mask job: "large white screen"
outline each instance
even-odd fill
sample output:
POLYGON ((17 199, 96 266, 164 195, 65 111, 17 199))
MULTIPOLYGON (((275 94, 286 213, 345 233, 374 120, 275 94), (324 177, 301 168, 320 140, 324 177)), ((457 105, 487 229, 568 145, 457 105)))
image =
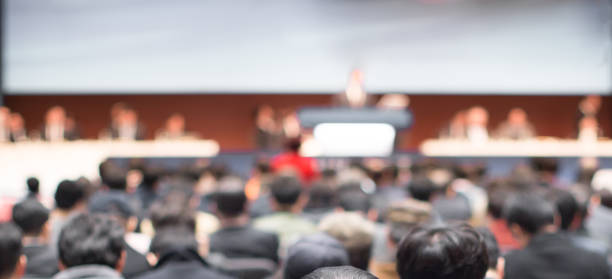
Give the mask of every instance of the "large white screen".
POLYGON ((610 0, 267 0, 6 0, 4 39, 4 89, 8 94, 49 93, 224 93, 329 93, 341 91, 352 69, 359 68, 365 73, 365 87, 369 92, 563 94, 606 93, 611 91, 611 57, 610 0))

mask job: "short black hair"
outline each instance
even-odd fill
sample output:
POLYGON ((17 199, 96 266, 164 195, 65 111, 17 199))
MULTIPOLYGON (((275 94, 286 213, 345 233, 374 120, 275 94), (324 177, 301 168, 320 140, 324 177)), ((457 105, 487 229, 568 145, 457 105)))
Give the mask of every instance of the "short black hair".
POLYGON ((503 208, 505 203, 507 199, 511 192, 505 190, 499 189, 492 189, 488 194, 488 201, 489 199, 488 208, 488 212, 493 218, 497 219, 501 219, 503 216, 503 208))
POLYGON ((315 184, 309 191, 309 199, 307 207, 309 209, 325 209, 334 207, 336 203, 334 190, 330 186, 323 184, 315 184))
POLYGON ((362 188, 357 188, 355 189, 347 189, 338 191, 338 204, 344 211, 355 212, 361 212, 367 214, 370 209, 371 209, 372 205, 371 197, 367 194, 360 189, 362 188))
POLYGON ((555 204, 557 213, 559 214, 561 220, 560 225, 561 230, 568 230, 577 214, 580 213, 580 206, 578 202, 574 196, 570 192, 560 189, 552 189, 547 193, 548 200, 555 204))
POLYGON ((274 178, 270 185, 270 189, 272 196, 276 202, 282 205, 288 206, 293 205, 297 202, 302 192, 302 186, 300 182, 296 177, 290 176, 279 176, 274 178))
POLYGON ((377 277, 366 271, 350 266, 340 266, 336 267, 325 267, 317 269, 311 273, 301 278, 303 279, 378 279, 377 277))
POLYGON ((284 279, 299 279, 317 269, 322 267, 341 266, 349 264, 349 257, 344 247, 339 241, 328 235, 323 233, 311 235, 302 238, 290 247, 289 246, 284 269, 284 279))
POLYGON ((555 158, 532 158, 531 161, 531 166, 534 171, 539 172, 546 172, 557 173, 558 169, 558 160, 555 158))
POLYGON ((436 185, 428 178, 424 176, 415 177, 408 185, 408 190, 411 197, 417 200, 428 202, 430 201, 432 196, 437 190, 436 185))
POLYGON ((6 278, 10 276, 14 272, 20 257, 22 254, 22 236, 21 232, 18 227, 14 224, 9 222, 0 223, 0 278, 6 278))
POLYGON ((26 235, 33 235, 38 236, 42 231, 49 218, 49 210, 43 205, 35 199, 26 199, 14 205, 12 211, 12 218, 13 222, 21 228, 22 232, 26 235))
POLYGON ((553 205, 539 194, 535 192, 523 192, 521 193, 517 193, 506 202, 503 212, 504 218, 509 226, 516 224, 527 233, 534 234, 538 233, 543 226, 554 224, 555 209, 553 205))
POLYGON ((498 259, 500 255, 500 251, 498 243, 494 235, 488 228, 484 227, 475 228, 482 236, 486 246, 487 250, 489 265, 488 264, 489 269, 493 269, 497 268, 498 259))
POLYGON ((103 175, 101 178, 102 183, 111 189, 125 191, 127 186, 127 172, 123 169, 113 164, 109 164, 104 168, 103 175))
POLYGON ((39 192, 39 180, 35 177, 29 177, 26 182, 28 189, 28 191, 32 194, 38 194, 39 192))
POLYGON ((444 279, 448 278, 459 279, 483 279, 488 269, 488 263, 487 250, 482 236, 467 224, 462 224, 443 227, 436 227, 430 228, 422 226, 417 226, 407 235, 403 239, 399 245, 397 255, 397 272, 401 279, 444 279))
POLYGON ((104 265, 112 268, 116 268, 119 261, 124 250, 124 231, 120 224, 110 217, 103 215, 96 215, 80 214, 71 219, 64 227, 61 231, 58 244, 59 258, 62 264, 68 268, 83 265, 104 265))
POLYGON ((239 215, 245 212, 247 202, 247 198, 244 189, 242 181, 236 178, 224 178, 219 182, 219 186, 217 191, 213 195, 215 201, 216 207, 219 212, 225 216, 230 217, 234 217, 239 215))
POLYGON ((144 187, 153 188, 157 183, 159 181, 163 174, 163 170, 159 168, 149 166, 142 169, 143 178, 142 180, 142 184, 144 187))
POLYGON ((72 209, 75 205, 85 199, 85 189, 79 184, 73 181, 69 180, 64 180, 59 183, 54 196, 55 200, 55 204, 57 208, 61 209, 66 210, 72 209))
POLYGON ((169 227, 183 227, 195 232, 196 227, 195 214, 187 205, 187 199, 182 200, 178 199, 176 200, 162 200, 154 202, 150 210, 150 219, 154 229, 157 231, 169 227))
POLYGON ((187 250, 198 251, 198 243, 195 236, 194 232, 189 230, 184 227, 166 227, 162 229, 157 231, 150 244, 149 251, 155 254, 162 255, 169 252, 179 250, 187 250))

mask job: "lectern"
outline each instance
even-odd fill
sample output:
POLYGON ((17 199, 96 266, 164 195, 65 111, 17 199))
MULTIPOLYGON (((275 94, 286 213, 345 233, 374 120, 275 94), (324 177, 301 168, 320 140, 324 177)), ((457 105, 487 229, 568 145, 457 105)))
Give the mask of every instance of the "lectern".
POLYGON ((404 109, 351 108, 315 108, 311 107, 299 109, 298 116, 302 127, 313 129, 314 142, 310 145, 315 147, 309 155, 327 157, 382 157, 391 155, 394 149, 397 131, 410 128, 413 121, 411 111, 404 109))

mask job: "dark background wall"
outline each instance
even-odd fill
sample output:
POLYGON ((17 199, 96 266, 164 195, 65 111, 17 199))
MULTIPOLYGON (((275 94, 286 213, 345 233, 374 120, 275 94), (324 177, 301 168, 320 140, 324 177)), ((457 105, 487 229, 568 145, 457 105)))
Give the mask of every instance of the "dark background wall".
MULTIPOLYGON (((38 128, 42 123, 43 115, 48 108, 54 105, 62 105, 75 118, 80 125, 82 136, 86 138, 96 138, 100 130, 109 124, 109 108, 113 103, 121 101, 133 106, 140 114, 141 119, 147 127, 148 137, 152 137, 155 131, 172 112, 181 112, 187 117, 187 129, 198 132, 205 137, 218 140, 223 150, 244 150, 253 148, 253 111, 259 104, 268 104, 279 109, 294 109, 304 106, 325 106, 331 103, 332 95, 108 95, 8 96, 4 95, 4 103, 14 111, 22 113, 29 130, 38 128)), ((495 128, 505 117, 511 107, 521 107, 526 110, 539 135, 566 138, 574 134, 579 96, 499 96, 463 95, 417 95, 410 97, 415 123, 412 129, 404 134, 400 145, 401 149, 416 149, 423 140, 436 136, 440 128, 444 126, 456 111, 475 105, 482 105, 490 111, 490 128, 495 128)), ((599 120, 606 136, 612 136, 612 97, 604 97, 599 120)))

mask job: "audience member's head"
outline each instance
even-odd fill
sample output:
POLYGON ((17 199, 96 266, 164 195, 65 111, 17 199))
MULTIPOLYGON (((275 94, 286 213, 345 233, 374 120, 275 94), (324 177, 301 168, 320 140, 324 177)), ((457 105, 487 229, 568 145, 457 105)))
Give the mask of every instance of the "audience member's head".
POLYGON ((27 195, 31 196, 35 196, 39 194, 39 180, 35 177, 29 177, 26 182, 29 194, 27 195))
POLYGON ((114 164, 108 161, 100 165, 100 176, 102 183, 110 189, 115 190, 125 191, 127 187, 127 172, 114 164))
POLYGON ((82 214, 74 217, 65 225, 60 234, 58 246, 60 263, 60 269, 64 269, 84 265, 103 265, 114 269, 120 272, 123 268, 125 260, 124 243, 124 231, 118 223, 113 218, 102 215, 92 215, 82 214))
POLYGON ((349 257, 345 249, 339 241, 326 234, 321 233, 304 237, 294 244, 289 248, 284 270, 284 279, 299 279, 317 269, 323 267, 343 266, 349 264, 349 257))
POLYGON ((491 218, 498 220, 503 218, 503 208, 505 203, 507 199, 510 194, 509 191, 504 190, 500 189, 492 189, 488 194, 488 212, 491 218))
POLYGON ((456 225, 456 226, 428 228, 420 226, 415 228, 403 238, 398 248, 397 257, 397 271, 401 279, 444 279, 448 278, 459 279, 483 279, 488 269, 488 258, 486 245, 481 235, 468 225, 456 225))
POLYGON ((365 215, 369 213, 372 208, 372 204, 371 197, 367 194, 359 187, 353 187, 350 185, 342 185, 338 191, 338 205, 343 211, 352 212, 358 212, 365 215))
POLYGON ((305 276, 301 279, 378 279, 377 277, 371 274, 366 271, 350 266, 340 266, 336 267, 327 267, 319 268, 305 276))
POLYGON ((302 186, 300 182, 296 177, 290 176, 278 176, 271 182, 270 186, 270 190, 272 197, 273 205, 276 211, 291 211, 293 212, 300 211, 305 204, 306 200, 302 194, 302 186))
POLYGON ((59 184, 56 190, 55 195, 55 205, 57 209, 69 211, 84 206, 86 196, 84 187, 73 181, 69 180, 62 180, 59 184))
POLYGON ((329 209, 334 207, 336 202, 335 197, 335 193, 331 186, 323 184, 316 184, 309 190, 309 199, 307 209, 329 209))
POLYGON ((170 227, 183 227, 190 231, 195 232, 196 228, 195 213, 186 204, 187 199, 167 199, 165 200, 157 201, 151 206, 150 213, 150 219, 153 227, 156 231, 170 227))
POLYGON ((110 197, 103 199, 95 199, 90 202, 88 207, 89 213, 94 214, 103 214, 114 217, 118 222, 123 227, 126 232, 131 232, 135 230, 138 222, 135 211, 130 204, 128 200, 121 197, 110 197))
POLYGON ((409 183, 408 188, 409 193, 412 198, 422 201, 426 202, 430 202, 434 194, 437 190, 436 186, 429 178, 420 176, 415 178, 409 183))
POLYGON ((574 224, 575 220, 582 221, 575 218, 580 218, 579 212, 580 208, 578 203, 575 197, 569 192, 564 190, 558 189, 551 189, 548 193, 548 200, 553 203, 556 207, 556 211, 560 219, 560 229, 566 231, 570 230, 577 229, 576 225, 574 224))
POLYGON ((6 279, 21 278, 25 271, 26 260, 24 255, 22 253, 22 235, 18 227, 12 223, 0 223, 0 279, 6 279))
POLYGON ((496 269, 497 267, 498 260, 500 256, 500 250, 496 239, 492 232, 488 228, 484 227, 476 228, 476 229, 481 236, 482 236, 485 243, 487 249, 488 261, 488 265, 489 269, 496 269))
POLYGON ((218 184, 218 190, 214 193, 215 207, 218 217, 223 218, 233 218, 244 214, 247 210, 247 198, 244 189, 243 183, 240 179, 234 178, 223 178, 218 184))
POLYGON ((371 252, 374 234, 374 225, 358 213, 350 212, 339 212, 326 216, 319 224, 319 230, 324 232, 335 238, 343 244, 349 255, 350 264, 355 267, 365 270, 367 270, 370 259, 371 252))
POLYGON ((555 209, 552 203, 551 203, 535 192, 526 192, 517 194, 509 198, 504 206, 503 214, 508 226, 517 240, 525 246, 531 237, 545 230, 553 229, 555 221, 555 209))
POLYGON ((42 205, 41 203, 34 199, 26 199, 14 205, 12 212, 12 218, 14 223, 21 228, 21 230, 24 236, 37 237, 41 236, 44 237, 48 236, 49 228, 47 224, 49 217, 49 210, 42 205))
POLYGON ((432 207, 429 203, 411 199, 409 199, 404 201, 391 204, 386 213, 385 219, 389 227, 389 240, 394 247, 398 245, 403 237, 416 226, 432 223, 432 207))

